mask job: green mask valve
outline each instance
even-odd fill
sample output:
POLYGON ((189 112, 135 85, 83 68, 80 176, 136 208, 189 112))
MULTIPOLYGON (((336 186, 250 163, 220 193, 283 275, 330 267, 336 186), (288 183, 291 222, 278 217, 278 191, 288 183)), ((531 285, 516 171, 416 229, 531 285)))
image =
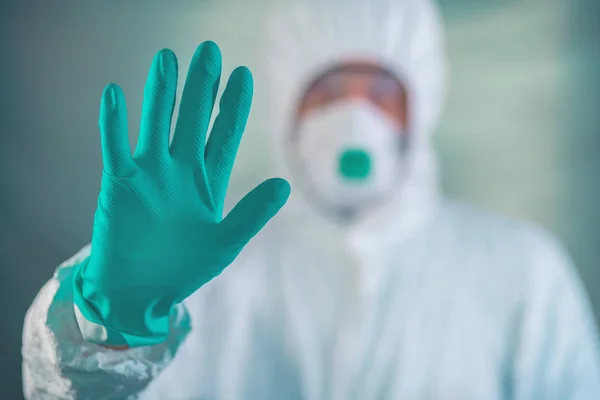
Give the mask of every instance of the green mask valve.
POLYGON ((360 181, 364 180, 368 178, 371 170, 371 157, 367 151, 360 149, 348 149, 341 153, 339 160, 339 174, 347 180, 360 181))

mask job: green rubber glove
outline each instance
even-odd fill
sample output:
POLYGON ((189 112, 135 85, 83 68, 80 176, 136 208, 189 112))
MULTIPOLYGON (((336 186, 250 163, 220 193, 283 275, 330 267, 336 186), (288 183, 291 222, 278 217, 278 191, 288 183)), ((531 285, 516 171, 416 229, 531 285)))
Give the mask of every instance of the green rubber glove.
POLYGON ((253 90, 252 74, 246 67, 237 68, 231 75, 219 105, 220 109, 207 142, 206 136, 219 85, 221 70, 221 53, 214 42, 205 42, 196 50, 187 76, 173 138, 169 147, 169 135, 177 88, 177 59, 170 50, 162 50, 156 55, 146 84, 138 145, 133 157, 128 142, 125 98, 120 88, 112 83, 105 89, 101 103, 100 124, 104 170, 94 223, 91 256, 79 266, 74 278, 74 303, 84 318, 107 329, 101 344, 132 347, 155 344, 165 340, 169 332, 169 316, 173 306, 182 301, 219 274, 233 261, 244 247, 284 205, 290 193, 289 183, 282 179, 269 179, 247 194, 224 219, 223 204, 233 164, 250 110, 253 90))

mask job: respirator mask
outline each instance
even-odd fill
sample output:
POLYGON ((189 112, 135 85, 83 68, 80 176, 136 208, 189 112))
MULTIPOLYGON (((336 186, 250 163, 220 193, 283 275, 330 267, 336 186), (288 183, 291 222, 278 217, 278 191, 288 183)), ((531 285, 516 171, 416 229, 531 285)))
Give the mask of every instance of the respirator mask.
POLYGON ((407 136, 393 119, 374 105, 365 101, 355 100, 335 103, 329 106, 311 112, 298 122, 292 138, 291 148, 295 174, 301 189, 310 197, 309 201, 324 211, 342 218, 348 218, 366 208, 375 206, 396 192, 401 184, 405 173, 407 136))

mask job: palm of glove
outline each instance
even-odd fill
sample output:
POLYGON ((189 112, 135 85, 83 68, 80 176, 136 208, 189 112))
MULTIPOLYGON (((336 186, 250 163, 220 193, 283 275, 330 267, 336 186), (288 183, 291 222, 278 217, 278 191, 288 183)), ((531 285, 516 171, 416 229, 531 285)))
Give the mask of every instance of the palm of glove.
MULTIPOLYGON (((245 196, 227 216, 223 218, 223 203, 233 164, 250 109, 252 96, 252 76, 246 68, 238 68, 232 73, 220 102, 220 109, 207 143, 206 136, 220 81, 221 57, 218 47, 213 42, 206 42, 199 47, 193 58, 184 89, 173 139, 169 146, 169 134, 177 87, 177 62, 174 54, 166 49, 156 55, 146 86, 139 141, 133 158, 128 144, 125 102, 121 89, 115 85, 108 85, 103 96, 100 121, 104 167, 101 191, 95 216, 91 257, 81 268, 76 283, 76 303, 89 320, 135 337, 153 337, 159 341, 166 333, 166 319, 173 304, 181 301, 220 273, 231 263, 243 248, 284 205, 289 195, 289 184, 281 179, 268 179, 245 196)), ((127 344, 135 345, 130 337, 127 344)))
MULTIPOLYGON (((172 295, 174 290, 179 292, 178 297, 185 298, 196 289, 217 275, 234 260, 250 238, 241 236, 222 222, 221 211, 223 199, 215 199, 201 169, 173 162, 158 168, 139 169, 131 177, 121 178, 104 173, 94 230, 93 253, 103 265, 100 278, 114 289, 117 284, 123 285, 123 290, 139 289, 146 291, 158 291, 162 297, 172 295), (143 265, 144 272, 128 267, 132 265, 143 265)), ((249 223, 244 216, 240 216, 236 224, 249 223)))

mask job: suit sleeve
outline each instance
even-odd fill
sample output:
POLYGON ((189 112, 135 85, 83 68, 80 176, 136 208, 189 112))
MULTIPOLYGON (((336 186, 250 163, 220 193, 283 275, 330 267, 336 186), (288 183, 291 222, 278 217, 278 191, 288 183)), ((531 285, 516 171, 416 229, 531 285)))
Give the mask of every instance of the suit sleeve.
POLYGON ((85 340, 82 334, 95 327, 81 326, 76 317, 73 302, 73 267, 89 257, 90 247, 86 246, 75 256, 58 267, 53 277, 43 286, 26 314, 23 333, 22 358, 23 390, 26 399, 136 399, 142 393, 153 379, 171 362, 191 328, 189 317, 184 305, 178 305, 171 318, 171 329, 170 336, 165 342, 158 345, 120 351, 112 350, 96 345, 85 340))

